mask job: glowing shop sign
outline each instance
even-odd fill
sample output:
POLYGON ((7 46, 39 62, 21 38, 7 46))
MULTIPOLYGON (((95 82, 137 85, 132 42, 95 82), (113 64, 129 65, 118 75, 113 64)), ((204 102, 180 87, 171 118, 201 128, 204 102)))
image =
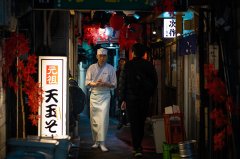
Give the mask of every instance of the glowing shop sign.
POLYGON ((67 117, 68 119, 67 112, 67 57, 51 56, 39 56, 39 81, 41 84, 43 91, 43 101, 41 104, 39 112, 40 118, 38 126, 38 135, 42 137, 65 138, 66 138, 67 134, 67 117))
POLYGON ((164 25, 163 34, 164 38, 175 38, 176 36, 176 19, 164 19, 164 25))

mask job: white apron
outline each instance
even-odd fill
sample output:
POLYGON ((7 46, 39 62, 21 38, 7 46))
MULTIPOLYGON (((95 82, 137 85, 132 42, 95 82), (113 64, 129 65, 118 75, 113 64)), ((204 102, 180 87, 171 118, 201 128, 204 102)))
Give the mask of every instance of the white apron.
POLYGON ((92 91, 90 95, 90 114, 91 126, 93 141, 105 141, 105 140, 107 133, 109 121, 109 116, 110 100, 111 96, 110 95, 110 91, 92 91))

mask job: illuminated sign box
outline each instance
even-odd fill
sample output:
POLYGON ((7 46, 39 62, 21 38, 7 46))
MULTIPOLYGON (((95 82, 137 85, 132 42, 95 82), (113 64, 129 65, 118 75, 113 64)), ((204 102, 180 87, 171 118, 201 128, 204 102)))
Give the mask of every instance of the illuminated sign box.
POLYGON ((67 109, 68 111, 67 100, 67 57, 55 56, 39 56, 39 82, 43 90, 43 102, 41 103, 39 112, 40 118, 38 125, 38 135, 42 137, 65 138, 66 138, 67 134, 67 122, 68 116, 67 109))
POLYGON ((164 22, 163 35, 164 38, 175 38, 176 36, 176 19, 164 19, 164 22))

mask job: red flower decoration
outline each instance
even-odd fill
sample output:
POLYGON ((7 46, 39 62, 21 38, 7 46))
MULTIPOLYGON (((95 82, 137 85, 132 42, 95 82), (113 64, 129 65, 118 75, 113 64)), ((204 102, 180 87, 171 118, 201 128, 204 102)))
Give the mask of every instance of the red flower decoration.
POLYGON ((232 97, 227 96, 227 89, 224 82, 216 75, 218 75, 218 71, 213 67, 215 66, 211 64, 209 65, 205 65, 204 68, 204 74, 206 82, 205 88, 206 88, 210 97, 212 97, 213 101, 214 103, 215 101, 216 106, 210 113, 210 119, 212 119, 216 129, 215 131, 218 132, 214 134, 214 149, 215 151, 222 150, 226 142, 225 143, 226 138, 232 134, 232 128, 230 120, 230 114, 233 110, 233 102, 232 97))
POLYGON ((3 49, 4 50, 4 54, 3 55, 5 60, 5 64, 3 66, 5 74, 4 73, 6 79, 6 75, 7 77, 10 72, 11 74, 10 70, 16 59, 16 57, 20 57, 22 55, 27 54, 30 49, 28 45, 29 45, 28 39, 27 41, 25 37, 23 34, 19 34, 13 33, 10 37, 6 39, 3 49))
POLYGON ((211 81, 213 78, 217 77, 218 72, 215 68, 213 64, 207 64, 209 65, 205 64, 204 67, 204 77, 205 77, 207 81, 211 81))
POLYGON ((82 28, 84 28, 84 33, 83 40, 87 41, 89 45, 91 44, 95 44, 100 40, 107 40, 108 38, 108 36, 103 33, 105 32, 101 32, 100 28, 100 24, 95 24, 93 25, 86 25, 82 28))
POLYGON ((31 114, 30 116, 29 114, 28 120, 29 118, 32 122, 32 125, 35 126, 39 125, 38 124, 38 119, 41 117, 38 115, 31 114))
POLYGON ((228 121, 227 120, 225 117, 224 113, 223 115, 223 111, 224 110, 215 108, 210 114, 210 118, 215 122, 215 127, 218 128, 219 128, 227 124, 228 121))
POLYGON ((37 125, 38 113, 38 108, 42 99, 42 94, 43 92, 38 82, 35 82, 34 78, 31 76, 36 73, 37 56, 33 54, 34 55, 29 55, 28 54, 27 59, 22 58, 22 56, 26 56, 30 49, 29 47, 29 43, 24 34, 19 34, 13 33, 5 42, 3 54, 5 60, 5 64, 3 67, 4 74, 4 78, 8 79, 8 85, 9 87, 14 89, 15 92, 19 91, 20 93, 20 103, 22 107, 24 106, 22 96, 23 92, 27 95, 28 99, 28 105, 30 109, 30 113, 29 118, 31 121, 33 125, 37 125), (12 66, 16 63, 17 73, 17 75, 13 74, 11 70, 12 66), (35 116, 35 118, 32 117, 35 116), (16 62, 17 59, 17 64, 16 62), (13 79, 18 79, 16 80, 13 79))
POLYGON ((225 135, 225 131, 224 130, 214 135, 214 150, 217 151, 218 150, 222 150, 223 146, 224 148, 225 142, 224 143, 225 135))
POLYGON ((212 96, 214 101, 218 103, 221 103, 225 101, 227 96, 226 91, 226 87, 224 82, 219 78, 216 78, 206 84, 206 87, 208 90, 209 95, 212 96))

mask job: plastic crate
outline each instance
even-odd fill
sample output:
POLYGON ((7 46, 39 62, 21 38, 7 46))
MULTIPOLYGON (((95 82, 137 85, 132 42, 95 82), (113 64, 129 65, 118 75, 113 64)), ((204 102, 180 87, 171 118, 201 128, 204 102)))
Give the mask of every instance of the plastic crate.
POLYGON ((179 113, 177 114, 164 114, 164 124, 165 130, 166 142, 169 144, 177 144, 182 141, 184 141, 185 137, 185 132, 183 122, 183 114, 179 113))

